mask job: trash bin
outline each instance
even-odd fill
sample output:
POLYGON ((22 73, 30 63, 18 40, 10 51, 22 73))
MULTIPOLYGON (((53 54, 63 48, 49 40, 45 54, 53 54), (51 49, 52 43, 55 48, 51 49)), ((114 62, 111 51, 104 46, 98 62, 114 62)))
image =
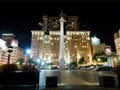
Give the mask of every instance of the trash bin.
POLYGON ((99 76, 99 86, 104 87, 115 87, 115 78, 112 76, 99 76))
POLYGON ((47 76, 46 79, 46 88, 57 87, 58 79, 58 77, 56 76, 47 76))

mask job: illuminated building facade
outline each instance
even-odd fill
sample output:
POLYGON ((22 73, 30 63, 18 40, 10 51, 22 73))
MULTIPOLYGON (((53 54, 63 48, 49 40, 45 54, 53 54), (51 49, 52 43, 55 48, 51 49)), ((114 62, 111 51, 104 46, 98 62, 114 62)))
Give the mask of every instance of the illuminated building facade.
POLYGON ((100 43, 100 44, 96 46, 92 46, 93 50, 93 55, 96 53, 105 52, 105 50, 106 44, 104 43, 100 43))
MULTIPOLYGON (((31 58, 33 58, 35 60, 39 59, 44 60, 48 61, 46 62, 51 62, 55 64, 57 64, 59 63, 59 59, 60 51, 59 53, 60 43, 60 23, 59 21, 60 17, 53 17, 43 16, 43 21, 42 30, 33 30, 31 31, 32 35, 31 42, 31 58)), ((92 57, 91 50, 90 33, 90 31, 83 30, 79 30, 78 19, 78 17, 76 16, 65 16, 64 18, 66 21, 64 27, 64 56, 65 62, 72 60, 77 61, 82 57, 84 57, 87 62, 90 63, 92 59, 90 58, 92 57)))
POLYGON ((115 46, 117 54, 120 54, 120 30, 117 31, 119 32, 114 33, 114 38, 115 46))
POLYGON ((20 58, 24 58, 23 51, 19 46, 18 48, 18 40, 14 39, 15 36, 12 34, 2 34, 2 38, 4 39, 0 39, 0 64, 6 64, 8 59, 8 54, 7 50, 8 48, 6 47, 11 46, 13 47, 13 52, 11 54, 10 59, 10 63, 16 63, 16 60, 20 58))
POLYGON ((16 60, 20 58, 23 58, 24 60, 23 50, 19 47, 17 47, 13 46, 13 52, 11 54, 10 60, 11 58, 10 63, 16 63, 16 60))
POLYGON ((3 63, 7 60, 7 56, 5 55, 7 55, 6 48, 7 50, 6 43, 4 40, 0 39, 0 64, 5 64, 3 63))

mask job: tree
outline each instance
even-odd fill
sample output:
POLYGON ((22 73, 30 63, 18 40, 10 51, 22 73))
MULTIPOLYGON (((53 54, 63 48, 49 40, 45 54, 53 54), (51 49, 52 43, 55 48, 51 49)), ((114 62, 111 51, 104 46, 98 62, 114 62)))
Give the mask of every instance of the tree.
POLYGON ((20 66, 24 63, 25 60, 23 58, 19 58, 18 60, 17 58, 17 62, 19 62, 20 66))
POLYGON ((71 61, 70 63, 70 67, 77 67, 77 62, 75 61, 71 61))
POLYGON ((31 64, 35 64, 34 60, 31 58, 29 58, 26 62, 31 64))
POLYGON ((102 51, 102 52, 95 53, 93 57, 93 60, 98 61, 98 57, 101 61, 102 62, 106 62, 107 60, 106 56, 105 58, 106 54, 102 51))
POLYGON ((79 60, 78 64, 85 64, 86 62, 84 58, 85 57, 81 57, 79 60))

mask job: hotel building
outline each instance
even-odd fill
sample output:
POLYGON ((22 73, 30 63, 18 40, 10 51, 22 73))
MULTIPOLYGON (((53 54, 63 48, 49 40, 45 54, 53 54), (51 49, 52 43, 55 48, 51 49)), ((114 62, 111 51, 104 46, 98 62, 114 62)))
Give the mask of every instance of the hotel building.
MULTIPOLYGON (((60 20, 59 22, 60 17, 49 17, 45 15, 43 17, 43 22, 41 23, 42 29, 43 30, 33 30, 31 31, 32 35, 31 42, 31 58, 35 59, 33 60, 39 60, 37 59, 48 61, 46 62, 51 62, 57 65, 58 65, 59 61, 60 45, 60 20)), ((81 57, 84 57, 86 61, 86 62, 91 63, 92 61, 92 57, 90 37, 90 31, 84 30, 80 30, 79 27, 78 17, 76 16, 65 16, 64 18, 66 21, 64 27, 64 47, 64 59, 66 63, 72 60, 74 61, 78 61, 81 57)))

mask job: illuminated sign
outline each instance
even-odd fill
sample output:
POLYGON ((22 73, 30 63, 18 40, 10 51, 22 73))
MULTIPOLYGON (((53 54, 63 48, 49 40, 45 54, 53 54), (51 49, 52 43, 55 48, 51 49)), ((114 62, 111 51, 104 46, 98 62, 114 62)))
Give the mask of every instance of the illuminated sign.
POLYGON ((111 46, 106 46, 105 48, 105 52, 107 55, 111 54, 111 46))
POLYGON ((11 46, 19 47, 18 46, 18 40, 12 40, 11 42, 11 46))
POLYGON ((15 35, 10 33, 8 34, 1 34, 7 36, 13 35, 13 36, 15 35))
POLYGON ((110 48, 106 48, 105 50, 108 54, 109 52, 110 54, 111 50, 110 48))

